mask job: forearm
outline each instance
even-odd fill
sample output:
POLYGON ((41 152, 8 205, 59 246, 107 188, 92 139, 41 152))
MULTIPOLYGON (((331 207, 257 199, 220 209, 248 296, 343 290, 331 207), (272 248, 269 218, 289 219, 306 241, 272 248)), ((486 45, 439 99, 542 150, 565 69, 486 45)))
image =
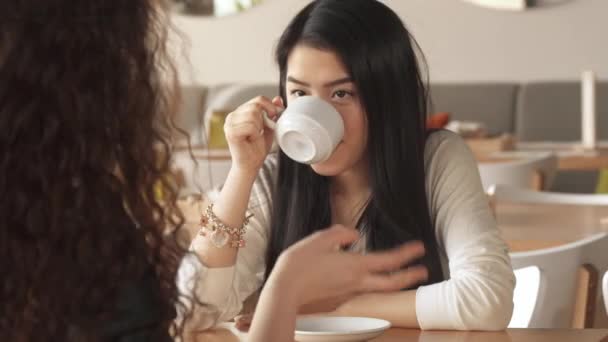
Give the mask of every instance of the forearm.
POLYGON ((268 283, 262 292, 255 313, 249 334, 248 341, 257 342, 278 342, 293 341, 297 314, 297 301, 295 297, 289 294, 289 286, 282 286, 268 283))
MULTIPOLYGON (((219 195, 214 204, 213 211, 220 221, 230 227, 240 227, 243 223, 246 213, 251 192, 256 176, 255 174, 242 172, 234 169, 231 169, 219 195)), ((228 267, 235 264, 238 248, 218 248, 213 245, 208 238, 196 236, 193 241, 193 249, 203 264, 210 268, 228 267)))
POLYGON ((345 316, 355 316, 372 317, 387 320, 395 327, 404 328, 419 328, 416 313, 416 290, 410 290, 408 291, 401 291, 385 293, 371 293, 359 295, 350 299, 341 305, 335 312, 336 315, 345 316))

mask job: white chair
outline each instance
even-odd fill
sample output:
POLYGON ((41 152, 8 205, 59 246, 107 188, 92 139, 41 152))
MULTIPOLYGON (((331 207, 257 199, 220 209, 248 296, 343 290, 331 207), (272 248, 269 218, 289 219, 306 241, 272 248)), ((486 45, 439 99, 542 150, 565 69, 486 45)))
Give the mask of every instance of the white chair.
POLYGON ((207 93, 206 110, 204 116, 204 130, 199 130, 203 127, 197 127, 196 132, 191 132, 193 139, 196 143, 205 144, 207 140, 205 136, 208 131, 210 116, 215 111, 221 111, 228 112, 234 110, 239 106, 257 96, 265 96, 271 99, 279 94, 278 85, 272 84, 230 84, 226 85, 220 85, 209 88, 207 93))
MULTIPOLYGON (((595 306, 601 307, 599 294, 595 294, 593 286, 597 287, 597 276, 608 270, 608 233, 600 233, 584 239, 560 246, 525 252, 516 252, 510 253, 517 280, 514 300, 516 307, 509 327, 559 328, 571 328, 581 324, 589 326, 590 322, 580 322, 580 316, 575 323, 575 303, 580 304, 576 297, 581 289, 579 273, 581 269, 585 270, 587 265, 591 265, 595 269, 588 272, 590 297, 585 303, 588 307, 595 306)), ((501 185, 490 186, 488 193, 496 203, 502 201, 535 204, 561 204, 591 206, 608 206, 608 195, 582 194, 572 194, 541 192, 501 185)), ((595 324, 608 322, 606 314, 602 312, 596 312, 595 324)))
POLYGON ((502 153, 500 158, 495 158, 490 162, 479 162, 478 166, 483 186, 486 190, 492 185, 498 184, 538 190, 544 190, 549 188, 554 178, 557 169, 558 161, 556 156, 551 153, 527 153, 523 155, 519 154, 512 155, 502 153))
MULTIPOLYGON (((608 269, 608 259, 605 252, 608 248, 608 233, 600 233, 587 238, 561 246, 525 252, 515 252, 510 254, 517 281, 514 297, 514 311, 509 328, 572 328, 575 323, 575 307, 579 285, 579 271, 583 265, 591 265, 603 272, 608 269)), ((595 304, 596 300, 593 296, 584 305, 583 310, 595 304)), ((583 291, 593 291, 593 282, 583 291)), ((593 322, 588 322, 584 324, 592 326, 593 322)), ((594 317, 584 318, 588 321, 594 317)))
POLYGON ((608 316, 608 271, 604 273, 602 285, 603 293, 603 298, 606 311, 606 312, 608 316))

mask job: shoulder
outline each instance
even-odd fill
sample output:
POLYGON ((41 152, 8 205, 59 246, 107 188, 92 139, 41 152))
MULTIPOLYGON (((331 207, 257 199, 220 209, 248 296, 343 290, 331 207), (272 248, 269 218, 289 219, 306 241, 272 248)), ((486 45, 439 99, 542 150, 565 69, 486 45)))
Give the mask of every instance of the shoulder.
POLYGON ((425 147, 425 164, 428 165, 439 158, 454 157, 471 157, 472 154, 468 146, 462 137, 450 131, 444 130, 441 130, 430 133, 427 139, 425 147))
POLYGON ((432 132, 428 137, 426 142, 424 155, 425 169, 427 177, 442 175, 447 171, 469 171, 476 168, 476 161, 470 149, 462 137, 452 132, 445 130, 432 132))
POLYGON ((448 131, 437 131, 429 135, 425 148, 425 165, 427 198, 432 215, 438 215, 441 208, 445 208, 446 204, 457 202, 467 198, 472 199, 477 198, 486 200, 480 178, 476 159, 466 143, 459 135, 448 131))

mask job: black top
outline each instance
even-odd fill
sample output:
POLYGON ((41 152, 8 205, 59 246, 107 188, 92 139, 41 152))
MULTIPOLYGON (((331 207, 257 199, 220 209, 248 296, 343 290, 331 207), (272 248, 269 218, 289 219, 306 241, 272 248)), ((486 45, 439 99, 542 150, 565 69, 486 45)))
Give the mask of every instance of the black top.
POLYGON ((104 327, 101 334, 103 341, 128 342, 150 342, 152 341, 171 342, 174 340, 170 337, 166 323, 167 317, 175 317, 175 307, 168 308, 159 300, 159 281, 151 269, 138 281, 124 288, 118 299, 117 311, 111 323, 104 327))

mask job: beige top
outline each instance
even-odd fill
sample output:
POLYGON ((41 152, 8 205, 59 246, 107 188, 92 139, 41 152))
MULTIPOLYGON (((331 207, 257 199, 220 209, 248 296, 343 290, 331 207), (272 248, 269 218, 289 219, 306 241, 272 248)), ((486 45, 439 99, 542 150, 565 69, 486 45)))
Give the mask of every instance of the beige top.
MULTIPOLYGON (((513 307, 513 294, 515 279, 508 254, 508 248, 500 235, 483 190, 474 157, 461 137, 446 131, 430 134, 425 151, 426 187, 431 215, 446 281, 418 288, 416 294, 416 313, 421 329, 492 330, 504 329, 510 320, 513 307)), ((233 318, 240 313, 244 300, 261 287, 265 269, 265 258, 270 226, 270 203, 277 161, 276 155, 270 155, 261 171, 252 191, 249 209, 254 214, 245 237, 248 247, 239 250, 236 265, 225 268, 207 268, 192 254, 185 257, 178 273, 178 286, 183 293, 197 292, 198 298, 208 305, 195 313, 196 325, 203 329, 233 318)))

